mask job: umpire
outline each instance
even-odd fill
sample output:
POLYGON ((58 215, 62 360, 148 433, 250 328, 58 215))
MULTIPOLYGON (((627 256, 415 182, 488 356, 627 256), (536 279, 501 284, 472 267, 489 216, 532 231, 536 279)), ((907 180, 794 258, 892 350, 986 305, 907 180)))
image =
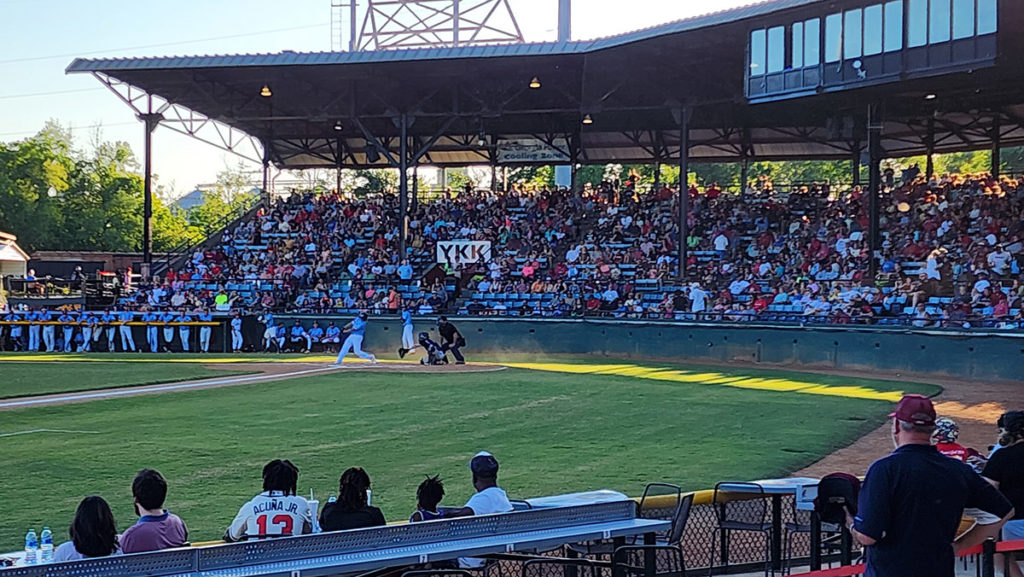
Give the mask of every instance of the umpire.
POLYGON ((449 322, 446 316, 440 316, 438 320, 438 331, 442 341, 441 350, 446 352, 450 350, 456 360, 455 364, 460 365, 465 364, 465 359, 459 350, 466 345, 466 341, 463 336, 453 324, 449 322))

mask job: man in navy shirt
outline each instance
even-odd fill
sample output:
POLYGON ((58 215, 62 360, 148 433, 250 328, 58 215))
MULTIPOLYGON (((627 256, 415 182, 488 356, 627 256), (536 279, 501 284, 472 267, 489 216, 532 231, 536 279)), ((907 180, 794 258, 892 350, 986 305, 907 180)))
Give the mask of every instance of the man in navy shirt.
POLYGON ((851 531, 856 539, 867 548, 867 577, 953 577, 955 553, 996 536, 1004 522, 1013 517, 1013 507, 999 492, 965 464, 942 455, 931 443, 936 417, 934 407, 928 398, 918 395, 905 395, 892 415, 892 435, 897 448, 892 454, 875 462, 869 470, 859 496, 857 516, 852 521, 851 531), (977 525, 954 541, 964 510, 967 506, 977 508, 1001 518, 1001 522, 985 525, 977 525))

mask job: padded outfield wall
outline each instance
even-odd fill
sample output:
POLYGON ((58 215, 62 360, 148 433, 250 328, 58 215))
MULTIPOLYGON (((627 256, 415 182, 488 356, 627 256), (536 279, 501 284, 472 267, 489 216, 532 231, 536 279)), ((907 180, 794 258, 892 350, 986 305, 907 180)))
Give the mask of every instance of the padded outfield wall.
MULTIPOLYGON (((603 355, 611 357, 721 363, 726 362, 759 363, 789 367, 876 371, 891 374, 1008 380, 1024 380, 1024 334, 871 327, 788 327, 759 325, 687 324, 617 320, 493 319, 451 318, 469 342, 465 352, 471 360, 474 354, 486 353, 492 358, 501 353, 531 353, 603 355)), ((364 347, 372 352, 393 351, 400 345, 401 327, 397 318, 370 318, 364 347)), ((435 317, 415 319, 415 332, 428 331, 436 338, 435 317)), ((294 318, 301 318, 308 327, 313 317, 280 317, 278 321, 291 324, 294 318)), ((322 321, 333 320, 342 325, 352 317, 315 318, 322 321)))

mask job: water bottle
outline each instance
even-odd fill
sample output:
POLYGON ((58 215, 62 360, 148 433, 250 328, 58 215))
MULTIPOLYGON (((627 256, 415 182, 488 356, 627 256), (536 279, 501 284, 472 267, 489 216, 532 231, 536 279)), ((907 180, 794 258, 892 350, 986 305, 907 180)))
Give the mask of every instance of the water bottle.
POLYGON ((28 530, 25 539, 25 565, 35 565, 37 562, 37 557, 38 543, 37 536, 33 528, 28 530))
POLYGON ((53 552, 54 550, 52 533, 49 527, 44 527, 40 537, 41 563, 51 563, 53 560, 53 552))

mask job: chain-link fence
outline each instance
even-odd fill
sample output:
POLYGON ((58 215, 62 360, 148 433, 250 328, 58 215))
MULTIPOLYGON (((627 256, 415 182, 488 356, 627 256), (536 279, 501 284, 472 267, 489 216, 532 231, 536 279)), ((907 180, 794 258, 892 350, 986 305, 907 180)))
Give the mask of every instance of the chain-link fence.
MULTIPOLYGON (((732 532, 724 542, 720 534, 713 535, 718 523, 715 506, 709 503, 693 504, 679 547, 658 548, 654 553, 656 564, 655 577, 680 577, 684 575, 706 575, 710 564, 716 574, 724 573, 727 558, 730 572, 747 568, 755 572, 764 567, 769 546, 766 533, 747 531, 732 532), (716 538, 714 562, 712 562, 712 537, 716 538), (671 549, 681 551, 681 559, 671 549)), ((525 564, 527 559, 506 559, 490 562, 482 571, 481 577, 645 577, 643 549, 627 550, 619 559, 620 571, 613 575, 612 567, 611 542, 605 548, 599 544, 588 547, 560 547, 551 551, 531 552, 539 556, 564 559, 578 556, 583 558, 580 564, 561 561, 525 564)), ((774 505, 778 504, 782 530, 780 536, 782 547, 780 560, 791 559, 793 566, 806 566, 810 553, 810 511, 796 511, 794 495, 784 495, 777 497, 731 500, 728 505, 730 518, 763 519, 770 524, 774 505)), ((662 506, 644 508, 640 513, 643 518, 671 520, 675 512, 675 506, 662 506)), ((634 545, 633 539, 627 539, 625 545, 634 545)), ((643 541, 639 536, 634 544, 641 545, 643 541)))

